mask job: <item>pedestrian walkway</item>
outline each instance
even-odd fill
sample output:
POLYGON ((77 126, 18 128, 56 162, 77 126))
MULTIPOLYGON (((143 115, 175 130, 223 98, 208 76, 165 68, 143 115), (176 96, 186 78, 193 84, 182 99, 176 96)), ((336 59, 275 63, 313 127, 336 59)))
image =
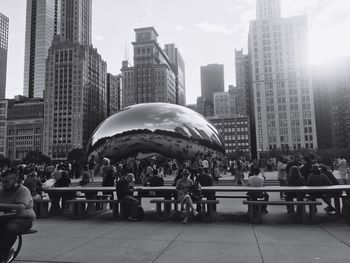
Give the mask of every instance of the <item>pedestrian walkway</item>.
MULTIPOLYGON (((109 262, 163 262, 167 263, 192 262, 211 262, 284 263, 310 262, 325 263, 348 263, 350 256, 350 227, 334 215, 328 215, 320 210, 318 216, 318 225, 300 225, 286 213, 285 208, 273 207, 268 215, 264 216, 264 225, 255 225, 249 224, 241 200, 223 200, 218 208, 220 214, 217 222, 207 223, 190 221, 188 225, 181 224, 181 220, 155 221, 152 212, 154 208, 147 201, 143 202, 147 215, 146 221, 130 222, 114 220, 109 212, 83 220, 71 220, 64 217, 58 217, 36 220, 34 227, 39 233, 32 235, 24 236, 23 248, 17 262, 96 262, 100 263, 109 262)), ((271 198, 279 198, 277 194, 271 198)))

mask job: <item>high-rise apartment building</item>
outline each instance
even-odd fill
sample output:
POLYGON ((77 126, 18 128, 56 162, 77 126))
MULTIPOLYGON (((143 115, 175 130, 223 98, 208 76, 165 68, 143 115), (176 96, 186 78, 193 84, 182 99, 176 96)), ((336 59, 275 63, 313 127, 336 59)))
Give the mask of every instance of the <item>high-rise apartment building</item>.
POLYGON ((224 92, 224 65, 216 64, 210 64, 206 66, 201 66, 200 70, 201 74, 201 97, 202 95, 204 101, 213 101, 213 98, 214 92, 224 92))
POLYGON ((7 63, 8 43, 9 25, 9 21, 8 17, 7 17, 1 13, 0 14, 0 99, 4 99, 5 98, 6 90, 6 83, 7 63))
POLYGON ((315 66, 313 73, 313 85, 315 105, 316 124, 317 132, 318 147, 321 149, 338 148, 346 148, 350 146, 350 58, 343 59, 329 62, 324 65, 315 66))
POLYGON ((280 0, 257 0, 257 19, 250 22, 249 35, 249 53, 254 109, 256 131, 257 149, 260 153, 274 149, 317 149, 317 144, 314 107, 311 77, 308 66, 308 60, 307 21, 306 16, 284 18, 280 17, 280 0))
POLYGON ((65 159, 70 151, 75 148, 85 148, 92 132, 107 116, 107 66, 95 48, 91 44, 91 19, 91 0, 66 0, 62 2, 62 29, 63 35, 55 37, 49 50, 48 57, 46 61, 46 88, 44 94, 45 103, 44 110, 44 139, 43 152, 51 158, 55 160, 60 160, 65 159), (71 27, 73 22, 76 27, 71 27))
POLYGON ((153 27, 135 29, 135 42, 132 43, 134 47, 134 66, 130 66, 127 61, 123 61, 121 70, 122 74, 122 104, 124 108, 131 105, 140 103, 157 102, 176 103, 176 76, 173 70, 172 64, 167 55, 160 46, 157 40, 158 34, 153 27))
POLYGON ((121 74, 117 75, 113 75, 109 73, 107 75, 107 116, 110 116, 116 113, 121 110, 122 106, 121 103, 121 74))
POLYGON ((43 97, 43 92, 45 88, 45 61, 48 55, 48 51, 54 36, 60 33, 61 4, 61 0, 27 0, 26 19, 25 48, 24 75, 24 87, 23 91, 24 95, 31 98, 36 97, 43 97))
POLYGON ((164 50, 168 57, 172 66, 173 70, 175 74, 176 94, 176 104, 178 104, 184 106, 186 105, 186 98, 185 77, 185 64, 180 52, 179 51, 177 47, 175 47, 175 44, 166 44, 164 50))

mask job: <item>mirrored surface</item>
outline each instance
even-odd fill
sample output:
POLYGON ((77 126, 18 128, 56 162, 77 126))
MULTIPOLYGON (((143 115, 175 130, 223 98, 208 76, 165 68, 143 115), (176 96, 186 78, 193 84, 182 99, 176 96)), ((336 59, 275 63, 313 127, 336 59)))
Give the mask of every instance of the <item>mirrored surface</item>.
POLYGON ((216 156, 220 155, 224 153, 224 143, 215 127, 208 122, 204 117, 190 109, 179 105, 163 103, 147 103, 143 104, 139 104, 128 107, 108 118, 103 122, 99 126, 91 136, 87 149, 89 156, 94 156, 97 160, 107 156, 115 160, 120 160, 135 155, 140 152, 145 153, 159 153, 165 156, 178 159, 190 159, 201 154, 216 156))

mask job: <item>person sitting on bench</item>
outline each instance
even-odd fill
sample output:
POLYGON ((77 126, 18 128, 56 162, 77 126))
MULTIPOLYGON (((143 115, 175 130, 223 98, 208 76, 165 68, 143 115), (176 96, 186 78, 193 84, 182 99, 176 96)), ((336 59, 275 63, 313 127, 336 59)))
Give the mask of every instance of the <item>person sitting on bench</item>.
POLYGON ((0 228, 0 262, 10 262, 14 255, 14 251, 12 248, 18 236, 30 230, 36 217, 33 207, 33 200, 30 192, 28 188, 18 183, 18 180, 16 172, 12 170, 8 170, 1 174, 2 187, 0 190, 0 211, 5 212, 15 212, 15 216, 7 220, 1 221, 0 228))
MULTIPOLYGON (((193 202, 190 196, 191 191, 194 189, 194 183, 190 178, 189 180, 190 173, 188 169, 183 169, 182 174, 183 178, 177 181, 176 188, 178 195, 178 199, 181 205, 181 210, 184 210, 184 205, 188 205, 189 210, 190 208, 194 216, 197 216, 198 214, 193 204, 193 202)), ((189 215, 187 212, 183 221, 183 224, 187 224, 189 215)))
MULTIPOLYGON (((249 186, 251 187, 255 187, 260 188, 264 186, 264 178, 258 172, 249 177, 249 186)), ((269 201, 269 196, 266 192, 262 191, 256 192, 250 191, 246 194, 248 195, 248 200, 256 200, 259 198, 263 198, 265 202, 266 201, 269 201)), ((262 207, 262 212, 266 214, 267 213, 268 213, 266 204, 263 206, 262 207)))
POLYGON ((123 208, 123 209, 129 212, 128 220, 131 221, 139 221, 139 218, 137 218, 137 210, 140 204, 140 203, 137 199, 133 197, 133 193, 132 188, 130 185, 135 179, 134 174, 130 173, 127 174, 127 175, 123 177, 117 182, 116 186, 116 190, 118 201, 119 199, 123 208))

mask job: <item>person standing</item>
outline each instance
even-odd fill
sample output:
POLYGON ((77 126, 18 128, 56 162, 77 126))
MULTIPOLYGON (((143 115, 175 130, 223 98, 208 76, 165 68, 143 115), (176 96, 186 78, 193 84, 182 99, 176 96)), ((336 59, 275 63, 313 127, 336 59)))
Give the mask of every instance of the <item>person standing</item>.
MULTIPOLYGON (((280 184, 280 186, 285 186, 287 185, 286 178, 286 166, 287 166, 283 157, 280 157, 277 164, 278 175, 278 179, 280 184)), ((280 199, 284 198, 283 197, 283 192, 280 192, 280 199)))
POLYGON ((93 156, 92 156, 89 161, 88 164, 90 179, 91 182, 95 181, 94 180, 94 175, 96 164, 96 163, 93 156))
POLYGON ((345 158, 343 157, 345 156, 341 156, 338 167, 340 175, 341 180, 343 181, 343 184, 347 184, 348 183, 347 180, 347 162, 345 158))

